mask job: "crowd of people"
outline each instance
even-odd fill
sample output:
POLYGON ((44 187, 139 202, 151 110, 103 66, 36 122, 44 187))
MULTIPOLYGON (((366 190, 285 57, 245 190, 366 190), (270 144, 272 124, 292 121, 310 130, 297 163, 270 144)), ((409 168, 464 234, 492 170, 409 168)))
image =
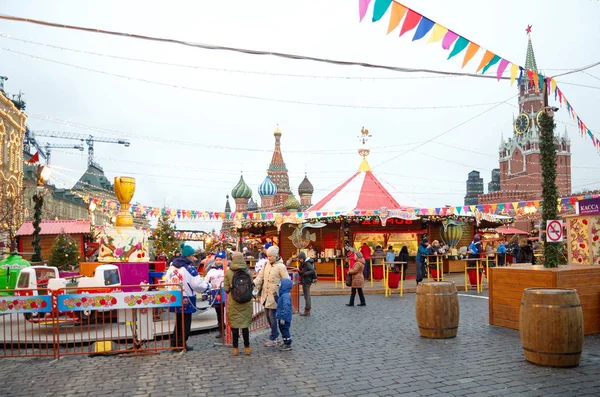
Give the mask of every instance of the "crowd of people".
POLYGON ((291 328, 292 316, 292 302, 290 293, 293 285, 289 273, 290 267, 297 269, 304 297, 304 310, 299 315, 310 316, 311 310, 310 288, 316 279, 316 272, 313 259, 308 257, 304 252, 300 252, 285 264, 279 254, 279 246, 267 244, 256 254, 258 258, 253 271, 248 267, 247 258, 251 256, 247 247, 240 252, 223 250, 202 255, 189 246, 182 243, 181 248, 172 254, 166 274, 166 284, 181 284, 183 293, 183 307, 175 307, 170 310, 177 313, 174 332, 171 337, 171 346, 176 349, 194 350, 187 343, 191 329, 192 314, 197 311, 197 293, 201 294, 209 299, 216 313, 218 324, 216 338, 222 338, 225 328, 222 316, 224 300, 227 303, 227 324, 232 332, 232 355, 240 355, 239 344, 240 329, 242 335, 245 355, 250 355, 249 332, 253 316, 253 300, 258 301, 264 309, 270 331, 269 337, 263 344, 267 347, 278 347, 283 351, 292 350, 291 328), (298 268, 292 265, 290 261, 298 261, 298 268), (226 300, 221 295, 221 287, 227 296, 226 300), (250 280, 251 285, 244 284, 244 280, 250 280))

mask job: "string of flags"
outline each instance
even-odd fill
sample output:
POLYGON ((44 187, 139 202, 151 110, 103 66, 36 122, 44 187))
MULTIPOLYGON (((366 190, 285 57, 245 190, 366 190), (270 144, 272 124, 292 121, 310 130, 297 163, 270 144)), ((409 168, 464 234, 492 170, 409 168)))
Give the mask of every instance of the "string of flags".
MULTIPOLYGON (((139 217, 145 216, 151 218, 156 218, 166 214, 173 219, 208 220, 232 220, 263 222, 275 222, 278 217, 294 217, 308 220, 343 217, 380 217, 380 210, 342 211, 303 211, 278 213, 280 212, 222 212, 145 206, 140 204, 131 204, 130 211, 134 216, 139 217)), ((403 208, 409 215, 423 217, 442 216, 468 216, 478 212, 485 214, 511 216, 527 213, 542 213, 542 199, 533 201, 523 201, 492 204, 482 204, 466 206, 453 206, 426 208, 403 208)), ((560 198, 556 201, 561 212, 573 210, 576 202, 581 200, 600 197, 599 195, 584 195, 560 198)), ((85 201, 89 203, 93 202, 97 206, 115 214, 118 212, 120 204, 115 200, 109 200, 86 196, 85 201)))
MULTIPOLYGON (((372 22, 376 22, 382 19, 390 9, 387 34, 400 27, 399 37, 414 30, 412 41, 417 41, 429 36, 427 43, 434 43, 441 42, 441 47, 449 53, 447 60, 464 53, 462 64, 462 69, 472 61, 477 53, 483 52, 475 73, 484 73, 497 64, 496 76, 498 80, 502 79, 505 72, 509 70, 511 86, 516 80, 519 84, 525 74, 529 80, 533 82, 536 92, 543 90, 543 85, 546 84, 547 90, 561 106, 565 106, 570 116, 576 123, 582 137, 587 135, 596 149, 600 149, 600 139, 582 120, 558 86, 555 79, 532 70, 523 67, 516 63, 510 61, 466 38, 456 33, 452 30, 432 20, 395 0, 373 0, 372 15, 372 22)), ((361 21, 365 18, 372 0, 359 0, 359 16, 361 21)), ((531 32, 531 26, 527 26, 527 33, 531 32)))

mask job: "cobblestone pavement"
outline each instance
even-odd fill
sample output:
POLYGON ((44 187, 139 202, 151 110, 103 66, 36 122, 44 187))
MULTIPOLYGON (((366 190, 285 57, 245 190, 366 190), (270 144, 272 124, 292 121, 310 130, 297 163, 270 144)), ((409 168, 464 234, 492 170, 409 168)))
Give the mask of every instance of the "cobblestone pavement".
POLYGON ((72 357, 54 361, 47 359, 0 359, 1 396, 129 396, 327 396, 331 395, 360 396, 600 396, 600 336, 587 336, 580 366, 573 369, 553 369, 534 366, 523 359, 518 331, 488 325, 488 300, 480 296, 460 296, 461 318, 458 337, 441 341, 419 337, 414 314, 415 294, 409 294, 402 297, 385 298, 380 295, 368 295, 366 307, 346 307, 347 296, 314 297, 312 316, 307 318, 295 316, 292 325, 293 351, 283 352, 262 345, 267 334, 265 329, 251 334, 252 356, 232 357, 230 348, 214 346, 214 334, 206 333, 192 336, 190 343, 196 350, 184 354, 178 353, 131 357, 72 357))

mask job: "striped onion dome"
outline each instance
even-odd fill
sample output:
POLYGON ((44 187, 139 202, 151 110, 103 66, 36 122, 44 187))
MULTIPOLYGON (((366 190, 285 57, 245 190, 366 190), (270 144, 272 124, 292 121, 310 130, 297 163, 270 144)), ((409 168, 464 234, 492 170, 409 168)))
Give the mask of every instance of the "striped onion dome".
POLYGON ((308 179, 306 175, 305 176, 305 177, 300 184, 298 188, 298 192, 300 195, 307 194, 313 194, 314 190, 314 188, 312 184, 308 179))
POLYGON ((288 197, 289 198, 285 201, 284 205, 286 209, 291 210, 298 210, 300 207, 300 202, 295 198, 293 194, 288 197))
POLYGON ((242 174, 239 181, 232 191, 232 197, 235 199, 248 199, 252 197, 252 191, 248 185, 245 182, 242 174))
POLYGON ((277 192, 277 187, 273 182, 269 176, 267 175, 265 179, 260 185, 258 190, 261 197, 268 196, 274 196, 277 192))

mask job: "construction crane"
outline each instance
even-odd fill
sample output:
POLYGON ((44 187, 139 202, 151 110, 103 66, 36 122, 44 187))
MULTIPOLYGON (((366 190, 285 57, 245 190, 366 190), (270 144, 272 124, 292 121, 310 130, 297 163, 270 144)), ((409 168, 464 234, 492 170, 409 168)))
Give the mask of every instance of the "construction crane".
POLYGON ((126 147, 130 147, 130 142, 126 140, 121 139, 101 138, 97 138, 91 135, 57 131, 40 130, 38 131, 30 131, 29 135, 29 139, 32 143, 36 141, 35 136, 65 139, 79 140, 86 143, 88 147, 88 166, 94 165, 93 156, 94 158, 94 142, 112 143, 124 145, 126 147))
MULTIPOLYGON (((51 154, 51 150, 55 148, 68 149, 76 149, 82 151, 84 150, 84 146, 81 144, 77 145, 65 144, 54 144, 46 143, 44 148, 45 150, 44 156, 43 156, 46 160, 46 164, 48 165, 50 164, 51 154)), ((39 153, 42 154, 42 152, 39 153)))
POLYGON ((76 149, 82 151, 84 150, 84 146, 81 144, 77 145, 63 144, 54 144, 48 143, 44 144, 40 142, 38 142, 31 130, 27 126, 26 129, 24 143, 24 148, 25 152, 30 153, 31 151, 31 146, 33 146, 42 158, 45 159, 47 165, 49 165, 51 156, 51 150, 57 148, 72 149, 76 149))

